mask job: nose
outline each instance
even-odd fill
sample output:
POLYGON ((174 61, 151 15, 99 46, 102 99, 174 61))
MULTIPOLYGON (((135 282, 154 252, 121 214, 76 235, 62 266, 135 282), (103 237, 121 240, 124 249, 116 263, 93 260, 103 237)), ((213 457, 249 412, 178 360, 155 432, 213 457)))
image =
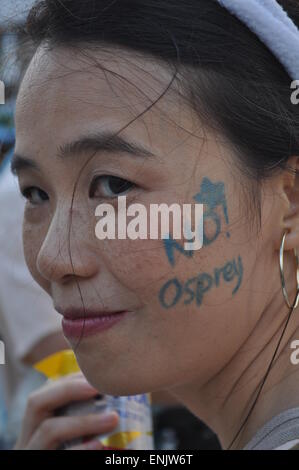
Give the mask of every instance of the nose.
POLYGON ((94 276, 98 270, 98 256, 95 256, 93 245, 93 238, 88 223, 84 224, 84 222, 78 211, 64 208, 56 211, 51 221, 47 232, 36 259, 36 266, 38 271, 43 278, 50 282, 63 283, 75 278, 86 278, 94 276))

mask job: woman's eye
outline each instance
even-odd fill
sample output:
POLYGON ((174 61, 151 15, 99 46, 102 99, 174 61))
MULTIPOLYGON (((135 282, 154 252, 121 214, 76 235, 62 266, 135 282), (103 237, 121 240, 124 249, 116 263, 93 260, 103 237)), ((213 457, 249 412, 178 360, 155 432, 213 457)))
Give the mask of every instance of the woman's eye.
POLYGON ((89 193, 89 197, 97 197, 114 198, 118 196, 123 195, 129 192, 133 188, 137 185, 119 177, 112 176, 106 175, 102 175, 104 176, 99 176, 95 178, 92 182, 89 193))
POLYGON ((40 189, 36 187, 29 187, 21 191, 23 196, 34 206, 41 205, 41 204, 49 199, 48 195, 43 191, 40 189))

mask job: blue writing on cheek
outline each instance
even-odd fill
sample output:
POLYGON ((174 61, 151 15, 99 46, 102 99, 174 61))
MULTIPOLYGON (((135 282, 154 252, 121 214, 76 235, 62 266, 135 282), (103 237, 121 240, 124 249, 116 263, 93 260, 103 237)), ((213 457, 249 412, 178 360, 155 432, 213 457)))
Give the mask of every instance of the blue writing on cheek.
POLYGON ((238 259, 238 267, 237 267, 234 259, 233 264, 235 268, 235 272, 238 277, 238 280, 237 284, 232 292, 234 294, 236 293, 239 288, 240 285, 242 281, 243 275, 243 268, 241 256, 239 254, 238 259))
POLYGON ((226 264, 222 270, 223 272, 223 277, 226 282, 230 282, 234 277, 235 273, 234 263, 230 262, 226 264))
POLYGON ((192 284, 195 284, 197 280, 197 278, 195 277, 188 280, 185 285, 184 291, 189 294, 189 298, 188 298, 184 300, 184 304, 187 305, 191 303, 194 299, 195 295, 194 290, 191 288, 192 284))
POLYGON ((164 238, 163 241, 164 247, 169 261, 172 266, 176 265, 175 264, 175 258, 174 256, 175 250, 179 251, 180 253, 189 258, 191 258, 192 257, 194 252, 191 250, 185 250, 183 246, 181 245, 169 235, 168 238, 164 238))
POLYGON ((214 269, 213 275, 205 272, 204 273, 200 273, 195 277, 193 277, 182 283, 176 278, 174 278, 166 282, 159 292, 159 301, 162 306, 167 309, 174 306, 183 298, 184 305, 188 305, 195 301, 197 306, 201 305, 205 294, 213 287, 218 287, 222 280, 227 283, 231 282, 237 277, 237 283, 232 291, 233 296, 237 292, 241 284, 243 276, 242 257, 239 254, 237 261, 235 260, 227 262, 224 266, 214 269))
MULTIPOLYGON (((220 182, 213 183, 209 178, 205 177, 202 182, 200 188, 200 192, 193 197, 199 203, 205 204, 208 208, 204 215, 204 220, 212 219, 215 225, 215 233, 209 238, 206 234, 204 229, 204 234, 203 245, 208 245, 215 241, 220 233, 221 229, 221 220, 219 215, 215 210, 218 206, 222 206, 223 211, 227 225, 229 221, 225 194, 224 183, 220 182)), ((229 232, 227 232, 227 236, 230 236, 229 232)))
MULTIPOLYGON (((220 182, 213 183, 209 178, 204 177, 200 187, 200 192, 194 196, 194 200, 198 203, 206 205, 206 209, 203 215, 203 246, 209 245, 215 241, 221 233, 222 225, 220 214, 215 210, 219 207, 221 207, 223 211, 226 223, 228 224, 229 222, 224 183, 220 182), (210 221, 214 227, 213 233, 208 236, 207 231, 207 222, 210 221)), ((183 245, 179 243, 168 234, 163 240, 164 248, 169 262, 173 267, 175 264, 175 254, 179 253, 191 259, 194 254, 194 250, 185 250, 183 245)), ((226 233, 229 238, 230 235, 228 230, 226 233)))
POLYGON ((179 301, 182 294, 182 287, 179 281, 175 278, 170 280, 164 285, 160 291, 159 295, 159 299, 162 306, 167 309, 172 307, 179 301), (168 298, 167 300, 166 298, 166 294, 168 298), (170 301, 169 303, 169 299, 170 297, 170 301))
POLYGON ((196 302, 198 306, 200 306, 202 302, 204 294, 213 286, 213 278, 207 273, 203 273, 198 276, 197 281, 196 298, 196 302))

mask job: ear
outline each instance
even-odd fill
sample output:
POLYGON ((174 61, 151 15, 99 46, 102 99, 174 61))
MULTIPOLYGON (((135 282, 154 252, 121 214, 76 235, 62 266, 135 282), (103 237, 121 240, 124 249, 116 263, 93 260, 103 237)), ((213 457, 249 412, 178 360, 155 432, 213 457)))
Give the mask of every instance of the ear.
POLYGON ((282 181, 282 187, 283 195, 288 201, 288 208, 284 214, 282 223, 283 225, 283 230, 288 232, 285 238, 285 244, 284 246, 286 250, 291 250, 295 248, 299 248, 299 157, 294 157, 290 158, 288 162, 289 166, 290 166, 298 171, 298 174, 292 174, 289 172, 285 172, 282 181))

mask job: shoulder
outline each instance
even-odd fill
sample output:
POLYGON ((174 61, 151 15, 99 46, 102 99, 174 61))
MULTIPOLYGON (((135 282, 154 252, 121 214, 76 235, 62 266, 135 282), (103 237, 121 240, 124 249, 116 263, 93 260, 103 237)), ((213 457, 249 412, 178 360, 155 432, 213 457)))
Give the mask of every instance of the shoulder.
POLYGON ((299 450, 299 437, 298 439, 294 439, 283 444, 279 446, 274 448, 273 450, 299 450))
POLYGON ((299 407, 297 407, 284 410, 284 411, 276 415, 262 426, 245 446, 242 450, 287 450, 299 445, 299 407))

